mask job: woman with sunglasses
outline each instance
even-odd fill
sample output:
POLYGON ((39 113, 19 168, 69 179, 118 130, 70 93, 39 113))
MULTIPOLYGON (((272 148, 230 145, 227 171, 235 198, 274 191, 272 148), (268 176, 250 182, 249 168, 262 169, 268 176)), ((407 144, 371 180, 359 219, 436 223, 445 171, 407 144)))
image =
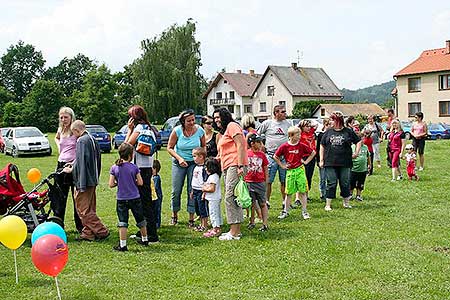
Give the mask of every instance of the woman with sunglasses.
POLYGON ((181 208, 181 196, 184 183, 187 177, 187 210, 189 214, 189 222, 188 226, 193 229, 194 225, 195 202, 189 197, 191 190, 191 184, 193 172, 195 165, 192 153, 193 149, 206 146, 205 137, 205 130, 195 123, 195 113, 191 108, 180 113, 179 117, 180 125, 176 126, 170 134, 167 146, 167 151, 172 157, 172 185, 171 202, 172 212, 171 225, 178 225, 178 213, 181 208))
POLYGON ((213 118, 207 115, 202 117, 202 128, 204 129, 205 133, 206 149, 207 153, 207 157, 211 157, 216 158, 218 153, 217 146, 217 144, 221 136, 221 134, 213 130, 213 118))

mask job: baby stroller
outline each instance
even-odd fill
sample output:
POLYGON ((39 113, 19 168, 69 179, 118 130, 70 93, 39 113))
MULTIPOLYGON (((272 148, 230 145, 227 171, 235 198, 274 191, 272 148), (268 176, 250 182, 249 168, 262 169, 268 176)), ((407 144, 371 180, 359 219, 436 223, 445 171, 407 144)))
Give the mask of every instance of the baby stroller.
POLYGON ((55 200, 55 197, 62 197, 61 191, 59 187, 54 181, 56 173, 52 173, 38 184, 29 192, 26 193, 20 181, 19 171, 16 165, 9 163, 4 169, 0 171, 0 215, 16 215, 22 218, 25 222, 27 226, 28 232, 32 232, 39 224, 48 221, 55 222, 63 227, 64 225, 61 219, 55 216, 50 216, 51 208, 46 209, 47 204, 55 200), (40 192, 39 190, 46 185, 46 189, 40 192), (51 181, 53 178, 53 184, 51 181))

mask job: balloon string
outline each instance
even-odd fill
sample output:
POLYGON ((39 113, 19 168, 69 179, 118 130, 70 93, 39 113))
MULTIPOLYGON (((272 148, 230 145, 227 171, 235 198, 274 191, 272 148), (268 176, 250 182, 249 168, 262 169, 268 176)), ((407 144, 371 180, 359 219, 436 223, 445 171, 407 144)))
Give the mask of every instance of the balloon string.
POLYGON ((18 270, 17 263, 16 252, 14 249, 13 251, 15 266, 16 280, 16 284, 18 284, 18 270))
POLYGON ((55 277, 55 281, 58 295, 58 299, 61 300, 61 296, 58 282, 56 275, 55 277))

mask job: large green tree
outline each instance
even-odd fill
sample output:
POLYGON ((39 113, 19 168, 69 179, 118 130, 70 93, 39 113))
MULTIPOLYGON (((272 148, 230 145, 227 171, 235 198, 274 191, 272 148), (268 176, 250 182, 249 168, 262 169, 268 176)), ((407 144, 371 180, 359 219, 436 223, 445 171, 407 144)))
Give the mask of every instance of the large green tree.
POLYGON ((2 56, 0 60, 0 81, 5 88, 14 95, 16 101, 21 101, 29 92, 34 84, 41 76, 44 70, 45 61, 41 52, 36 50, 34 46, 29 44, 24 44, 24 41, 19 41, 17 45, 11 45, 8 49, 5 55, 2 56))
POLYGON ((102 65, 94 70, 89 72, 84 80, 83 91, 75 96, 80 97, 81 98, 72 97, 71 102, 76 101, 76 107, 86 124, 99 124, 110 130, 119 126, 121 106, 116 95, 118 85, 110 71, 105 65, 102 65))
POLYGON ((182 110, 188 108, 194 108, 201 114, 204 107, 201 97, 201 93, 206 84, 204 79, 199 70, 201 63, 200 44, 195 38, 196 27, 194 22, 189 19, 184 26, 173 25, 159 36, 149 40, 149 39, 142 41, 141 45, 143 53, 133 64, 134 83, 139 93, 140 98, 144 105, 150 117, 152 122, 162 123, 167 117, 176 115, 182 110))
POLYGON ((80 91, 82 88, 83 82, 88 72, 96 68, 95 62, 88 57, 82 54, 78 54, 73 58, 64 57, 56 67, 52 67, 45 71, 43 77, 48 80, 53 80, 62 86, 64 92, 64 96, 68 97, 72 96, 73 92, 76 90, 80 91))
POLYGON ((22 111, 21 113, 23 125, 29 125, 38 127, 42 132, 55 132, 58 126, 58 112, 60 107, 64 105, 64 101, 63 90, 59 84, 53 81, 43 80, 38 80, 33 87, 29 94, 24 99, 22 103, 22 111))

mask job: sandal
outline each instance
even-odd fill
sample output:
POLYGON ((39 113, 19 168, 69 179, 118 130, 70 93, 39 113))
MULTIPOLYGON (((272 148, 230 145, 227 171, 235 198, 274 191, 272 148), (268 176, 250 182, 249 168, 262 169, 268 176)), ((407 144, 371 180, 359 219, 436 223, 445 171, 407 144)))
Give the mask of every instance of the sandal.
POLYGON ((194 228, 195 226, 195 221, 193 220, 189 220, 188 223, 188 227, 190 228, 194 228))
POLYGON ((171 220, 170 225, 177 225, 178 224, 177 217, 172 217, 171 220))
POLYGON ((197 232, 203 232, 207 230, 207 228, 200 225, 194 228, 196 229, 193 229, 197 232))
POLYGON ((221 233, 220 231, 216 231, 213 229, 210 230, 203 234, 203 237, 208 238, 216 237, 220 235, 221 233))

